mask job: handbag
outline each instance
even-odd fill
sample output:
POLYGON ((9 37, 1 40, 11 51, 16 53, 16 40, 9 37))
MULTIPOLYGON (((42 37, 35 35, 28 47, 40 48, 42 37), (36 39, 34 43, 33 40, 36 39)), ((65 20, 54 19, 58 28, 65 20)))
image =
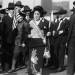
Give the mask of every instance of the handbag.
POLYGON ((47 48, 46 46, 44 52, 44 53, 43 57, 44 55, 44 58, 48 58, 47 59, 51 57, 50 52, 47 48))

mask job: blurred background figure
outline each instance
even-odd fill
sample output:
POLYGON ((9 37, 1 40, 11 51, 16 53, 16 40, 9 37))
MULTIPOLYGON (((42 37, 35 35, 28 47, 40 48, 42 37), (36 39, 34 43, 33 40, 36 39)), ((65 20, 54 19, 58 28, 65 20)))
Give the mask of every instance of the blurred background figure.
POLYGON ((17 1, 15 4, 14 12, 14 16, 13 25, 13 29, 16 28, 18 17, 19 19, 19 13, 20 11, 23 6, 21 2, 22 1, 17 1))
POLYGON ((73 10, 73 13, 70 18, 70 23, 68 37, 68 64, 67 71, 67 75, 74 75, 75 63, 75 57, 74 59, 75 55, 75 45, 74 47, 75 43, 75 38, 74 40, 75 34, 75 0, 73 3, 74 6, 72 12, 73 10))

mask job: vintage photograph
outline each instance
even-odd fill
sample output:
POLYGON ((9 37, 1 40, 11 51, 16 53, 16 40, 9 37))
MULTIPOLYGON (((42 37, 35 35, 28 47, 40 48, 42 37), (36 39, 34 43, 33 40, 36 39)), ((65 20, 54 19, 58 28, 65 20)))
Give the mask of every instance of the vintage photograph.
POLYGON ((75 75, 75 36, 75 14, 75 0, 0 0, 0 75, 75 75))

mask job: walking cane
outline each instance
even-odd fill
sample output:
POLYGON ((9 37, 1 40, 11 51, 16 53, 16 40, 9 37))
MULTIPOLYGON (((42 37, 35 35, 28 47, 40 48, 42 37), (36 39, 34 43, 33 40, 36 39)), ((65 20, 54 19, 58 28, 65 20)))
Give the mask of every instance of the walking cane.
MULTIPOLYGON (((46 59, 45 67, 46 66, 48 65, 48 61, 51 56, 50 53, 50 39, 48 37, 47 44, 47 49, 49 50, 47 54, 49 55, 46 59)), ((50 15, 49 27, 49 33, 50 31, 50 27, 51 23, 54 19, 53 18, 53 10, 50 15)))

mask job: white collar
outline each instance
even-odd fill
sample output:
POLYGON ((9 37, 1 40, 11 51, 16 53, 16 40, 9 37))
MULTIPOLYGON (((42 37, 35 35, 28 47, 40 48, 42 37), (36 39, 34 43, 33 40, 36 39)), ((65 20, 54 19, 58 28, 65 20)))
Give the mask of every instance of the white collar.
POLYGON ((41 17, 40 20, 37 21, 35 20, 36 25, 40 25, 39 24, 42 19, 41 17))
POLYGON ((12 19, 12 16, 9 12, 8 14, 10 18, 11 17, 12 19))

